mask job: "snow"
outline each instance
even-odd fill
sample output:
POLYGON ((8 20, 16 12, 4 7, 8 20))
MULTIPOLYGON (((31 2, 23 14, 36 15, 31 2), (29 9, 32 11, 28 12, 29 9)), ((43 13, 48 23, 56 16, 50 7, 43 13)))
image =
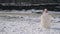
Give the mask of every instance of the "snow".
POLYGON ((42 30, 40 27, 40 16, 33 16, 35 17, 31 16, 29 16, 25 15, 27 16, 23 16, 19 15, 21 16, 15 16, 17 17, 13 16, 9 15, 11 16, 0 16, 0 34, 60 34, 60 28, 59 30, 60 26, 59 27, 60 23, 60 22, 58 23, 57 23, 60 19, 60 18, 56 17, 57 18, 53 18, 52 22, 54 23, 51 23, 51 28, 46 30, 42 30), (56 23, 54 22, 57 21, 56 23))

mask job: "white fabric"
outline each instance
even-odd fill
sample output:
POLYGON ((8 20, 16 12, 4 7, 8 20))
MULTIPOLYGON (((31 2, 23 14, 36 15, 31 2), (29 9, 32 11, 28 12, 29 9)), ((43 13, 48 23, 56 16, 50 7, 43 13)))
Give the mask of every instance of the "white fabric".
POLYGON ((51 16, 47 13, 44 12, 41 16, 41 21, 40 25, 42 29, 50 28, 51 18, 51 16))

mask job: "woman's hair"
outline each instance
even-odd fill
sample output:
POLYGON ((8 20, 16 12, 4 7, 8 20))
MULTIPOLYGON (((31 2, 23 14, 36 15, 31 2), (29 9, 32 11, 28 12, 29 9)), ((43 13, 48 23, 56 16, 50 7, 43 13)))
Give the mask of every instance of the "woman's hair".
POLYGON ((48 11, 49 10, 45 9, 42 11, 47 13, 48 11))

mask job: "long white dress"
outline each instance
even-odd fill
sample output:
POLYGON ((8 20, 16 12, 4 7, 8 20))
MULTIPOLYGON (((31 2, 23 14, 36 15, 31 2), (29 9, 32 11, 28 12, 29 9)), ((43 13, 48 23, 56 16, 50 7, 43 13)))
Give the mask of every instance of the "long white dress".
POLYGON ((40 25, 42 29, 45 29, 50 28, 51 20, 51 15, 50 15, 47 13, 43 13, 41 16, 41 21, 40 25))

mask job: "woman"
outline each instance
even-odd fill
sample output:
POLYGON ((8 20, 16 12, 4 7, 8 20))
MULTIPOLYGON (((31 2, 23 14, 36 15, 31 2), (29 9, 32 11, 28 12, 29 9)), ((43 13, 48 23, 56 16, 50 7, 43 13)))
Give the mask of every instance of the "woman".
POLYGON ((51 17, 48 13, 47 9, 44 9, 44 10, 41 16, 41 24, 40 25, 42 29, 45 29, 50 28, 51 21, 51 17))

